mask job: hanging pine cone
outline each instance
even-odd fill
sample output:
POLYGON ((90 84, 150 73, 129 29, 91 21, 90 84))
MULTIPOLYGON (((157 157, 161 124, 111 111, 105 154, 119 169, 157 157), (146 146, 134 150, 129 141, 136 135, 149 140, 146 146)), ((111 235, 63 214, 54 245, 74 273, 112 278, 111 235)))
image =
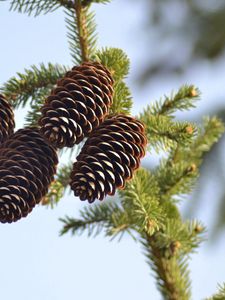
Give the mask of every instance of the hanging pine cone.
POLYGON ((66 73, 65 77, 57 82, 57 87, 52 90, 51 94, 47 99, 42 109, 42 116, 40 119, 39 123, 41 127, 41 132, 56 148, 70 147, 81 142, 84 137, 89 135, 104 119, 109 112, 109 108, 112 103, 113 86, 113 80, 110 73, 105 67, 98 63, 86 62, 66 73))
POLYGON ((15 125, 14 118, 14 114, 11 106, 6 99, 1 93, 0 95, 0 144, 5 141, 8 136, 9 136, 13 133, 15 125))
POLYGON ((74 192, 75 196, 79 196, 81 200, 87 200, 91 203, 96 199, 103 200, 106 195, 114 195, 117 187, 119 189, 123 189, 126 181, 132 178, 134 170, 138 168, 140 164, 140 160, 145 154, 145 147, 147 143, 144 126, 141 122, 130 116, 118 115, 107 119, 90 135, 77 158, 77 162, 74 163, 70 181, 71 188, 74 192))
POLYGON ((26 128, 19 130, 8 138, 0 147, 0 222, 5 223, 9 223, 14 222, 27 215, 48 191, 48 187, 54 178, 58 161, 57 155, 55 149, 46 142, 36 128, 26 128))

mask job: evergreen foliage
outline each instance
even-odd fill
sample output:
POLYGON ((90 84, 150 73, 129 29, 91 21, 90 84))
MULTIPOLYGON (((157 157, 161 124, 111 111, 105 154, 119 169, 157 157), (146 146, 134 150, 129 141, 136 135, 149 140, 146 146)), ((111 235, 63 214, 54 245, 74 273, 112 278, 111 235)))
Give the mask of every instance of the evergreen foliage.
POLYGON ((88 235, 96 235, 100 233, 104 229, 106 234, 104 235, 114 237, 120 234, 129 229, 129 221, 128 217, 126 213, 117 203, 108 203, 102 203, 102 205, 94 205, 89 207, 85 207, 83 211, 81 211, 81 219, 76 219, 68 217, 60 220, 65 224, 60 234, 64 234, 70 231, 73 235, 77 234, 81 234, 85 231, 87 231, 88 235))
POLYGON ((74 6, 73 1, 67 0, 0 0, 2 1, 6 1, 10 2, 10 10, 17 11, 21 13, 26 13, 30 16, 31 15, 37 16, 43 13, 44 14, 55 11, 57 9, 61 6, 63 6, 71 10, 74 6))
POLYGON ((92 58, 95 60, 101 63, 110 70, 115 81, 118 81, 124 79, 126 75, 127 75, 129 71, 130 63, 129 59, 126 54, 121 49, 117 48, 104 48, 103 50, 99 51, 96 52, 94 57, 92 58))
POLYGON ((95 14, 87 9, 89 8, 82 9, 82 5, 80 1, 76 1, 75 10, 65 10, 66 16, 66 26, 68 30, 67 36, 69 41, 69 46, 72 58, 73 64, 79 64, 83 61, 87 61, 91 55, 92 56, 95 53, 97 41, 96 27, 95 20, 95 14))
POLYGON ((193 85, 184 85, 179 89, 177 93, 172 93, 170 97, 166 96, 165 95, 164 100, 160 99, 160 101, 154 103, 146 108, 149 114, 158 115, 164 115, 169 116, 178 110, 188 110, 195 107, 195 102, 199 99, 200 93, 198 89, 193 85))
POLYGON ((147 135, 150 147, 148 148, 153 148, 158 152, 163 149, 165 151, 178 144, 183 145, 190 143, 192 141, 193 137, 196 133, 196 125, 190 123, 184 122, 174 122, 170 117, 162 115, 155 115, 151 114, 148 110, 145 110, 143 114, 140 115, 140 119, 146 124, 147 135))
POLYGON ((25 69, 24 73, 17 73, 17 76, 10 78, 3 86, 0 91, 6 95, 9 100, 11 101, 15 108, 22 107, 26 105, 28 100, 31 99, 31 103, 35 102, 40 96, 46 96, 51 88, 55 85, 57 80, 64 75, 67 70, 65 66, 58 65, 54 65, 50 63, 46 66, 43 64, 41 64, 38 67, 33 65, 30 69, 25 69))
POLYGON ((225 284, 221 285, 218 286, 218 291, 215 295, 211 297, 206 299, 207 300, 224 300, 225 298, 225 284))
POLYGON ((183 258, 177 257, 178 247, 179 243, 174 243, 174 246, 172 246, 170 251, 168 251, 172 253, 168 258, 165 254, 167 249, 161 249, 157 246, 154 238, 147 238, 143 243, 146 251, 146 255, 149 260, 150 265, 155 274, 156 279, 158 288, 162 295, 163 295, 163 299, 181 299, 185 300, 190 299, 191 295, 190 288, 190 283, 188 266, 187 259, 183 258))
MULTIPOLYGON (((118 199, 108 200, 100 204, 85 206, 80 212, 80 217, 76 218, 67 216, 61 219, 63 226, 61 234, 71 233, 77 235, 87 232, 89 236, 95 236, 103 232, 109 238, 122 237, 124 233, 128 233, 142 244, 150 266, 154 274, 158 288, 164 299, 175 300, 187 300, 191 298, 191 281, 188 266, 188 260, 191 253, 195 252, 204 238, 205 228, 199 221, 184 221, 177 206, 177 201, 192 192, 199 174, 199 169, 205 154, 218 140, 224 131, 224 125, 218 117, 205 118, 202 125, 175 120, 175 111, 193 108, 200 95, 199 89, 192 85, 184 85, 178 91, 146 107, 138 118, 145 124, 149 145, 149 153, 154 149, 158 152, 166 151, 166 157, 161 158, 159 165, 151 170, 140 168, 126 186, 124 190, 119 191, 118 199)), ((113 104, 110 112, 114 114, 119 113, 129 114, 132 106, 132 95, 125 81, 129 71, 129 60, 127 56, 121 49, 111 48, 97 49, 96 28, 94 14, 89 10, 92 3, 106 3, 111 2, 106 0, 76 0, 72 1, 60 0, 49 1, 37 0, 32 1, 18 0, 10 1, 12 10, 35 15, 51 12, 60 7, 65 7, 67 29, 72 60, 76 65, 89 60, 100 62, 110 70, 115 81, 114 88, 113 104)), ((19 73, 4 84, 1 90, 12 102, 15 108, 30 104, 30 110, 26 118, 27 124, 36 126, 40 113, 40 107, 58 80, 70 68, 49 63, 48 65, 33 66, 23 73, 19 73)), ((59 168, 55 179, 50 188, 48 195, 42 200, 42 204, 54 206, 64 194, 68 186, 72 163, 59 168)), ((209 300, 224 299, 224 287, 220 287, 220 292, 209 300)))
POLYGON ((133 104, 131 93, 129 88, 126 84, 124 80, 129 72, 130 63, 129 59, 126 54, 121 49, 117 48, 104 48, 104 49, 97 51, 93 57, 93 61, 94 60, 102 64, 110 70, 112 74, 114 81, 115 81, 114 86, 114 92, 113 103, 111 107, 111 113, 115 114, 119 112, 129 114, 132 107, 132 102, 133 104))
POLYGON ((113 115, 114 114, 118 112, 126 114, 129 114, 131 110, 133 102, 130 90, 129 89, 129 88, 124 81, 119 81, 114 84, 114 88, 113 103, 111 107, 110 106, 110 111, 113 115))

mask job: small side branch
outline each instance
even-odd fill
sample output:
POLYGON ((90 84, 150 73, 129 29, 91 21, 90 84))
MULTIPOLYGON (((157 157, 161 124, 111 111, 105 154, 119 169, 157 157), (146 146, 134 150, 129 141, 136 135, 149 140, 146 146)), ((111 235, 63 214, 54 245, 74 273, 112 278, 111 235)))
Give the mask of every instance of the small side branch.
POLYGON ((45 95, 45 90, 47 95, 50 89, 54 86, 58 78, 63 77, 67 70, 67 67, 56 64, 54 65, 50 63, 47 65, 42 64, 39 66, 32 65, 29 69, 25 69, 24 73, 19 73, 14 77, 10 78, 3 86, 0 90, 3 94, 5 94, 15 107, 24 106, 28 103, 26 102, 31 99, 31 103, 34 101, 36 104, 36 100, 45 95))

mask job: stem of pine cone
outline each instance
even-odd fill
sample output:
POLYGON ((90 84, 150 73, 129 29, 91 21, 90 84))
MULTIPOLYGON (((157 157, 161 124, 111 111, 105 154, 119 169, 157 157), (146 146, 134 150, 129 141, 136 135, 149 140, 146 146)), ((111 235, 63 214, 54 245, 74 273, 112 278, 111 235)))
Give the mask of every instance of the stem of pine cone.
POLYGON ((174 257, 169 256, 167 257, 163 251, 157 245, 157 239, 155 235, 150 236, 147 232, 145 238, 149 246, 150 257, 153 264, 153 268, 155 271, 160 282, 160 289, 165 299, 170 300, 189 300, 190 298, 189 291, 185 287, 185 286, 182 274, 179 272, 180 268, 178 264, 178 260, 174 257), (171 271, 175 269, 176 271, 176 277, 173 271, 171 271))
POLYGON ((75 10, 77 21, 78 28, 78 32, 81 50, 82 61, 84 62, 89 60, 88 46, 87 35, 86 13, 85 12, 86 8, 83 7, 81 3, 81 0, 76 0, 75 3, 75 10))

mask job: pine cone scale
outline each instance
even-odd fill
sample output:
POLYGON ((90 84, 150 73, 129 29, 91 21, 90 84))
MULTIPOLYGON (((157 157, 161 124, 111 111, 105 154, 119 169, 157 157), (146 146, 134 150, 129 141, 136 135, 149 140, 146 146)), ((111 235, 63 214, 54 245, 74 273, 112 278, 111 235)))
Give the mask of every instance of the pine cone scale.
POLYGON ((0 201, 1 205, 0 210, 0 222, 5 223, 9 223, 14 222, 27 215, 42 198, 47 193, 49 185, 54 178, 54 175, 56 171, 56 165, 58 161, 57 155, 55 149, 46 142, 36 128, 27 128, 19 130, 8 138, 0 147, 0 179, 0 201))
POLYGON ((14 115, 11 105, 7 102, 6 98, 1 94, 0 95, 0 144, 4 142, 11 134, 13 134, 15 126, 14 115))
POLYGON ((64 78, 58 80, 56 88, 52 90, 51 96, 48 97, 45 104, 42 109, 42 116, 39 121, 41 128, 41 132, 56 148, 71 147, 75 144, 78 144, 84 137, 89 135, 102 122, 109 111, 109 106, 112 104, 113 82, 109 71, 98 63, 83 63, 81 66, 75 67, 70 71, 65 74, 64 78))
POLYGON ((126 181, 132 178, 134 172, 140 165, 140 160, 145 154, 145 149, 147 142, 146 136, 144 130, 144 126, 138 121, 131 117, 123 115, 118 115, 107 119, 90 135, 77 158, 77 162, 74 163, 72 172, 71 173, 71 188, 76 196, 79 196, 81 200, 87 200, 91 203, 96 199, 102 200, 107 195, 113 195, 117 188, 122 189, 125 187, 126 181))

